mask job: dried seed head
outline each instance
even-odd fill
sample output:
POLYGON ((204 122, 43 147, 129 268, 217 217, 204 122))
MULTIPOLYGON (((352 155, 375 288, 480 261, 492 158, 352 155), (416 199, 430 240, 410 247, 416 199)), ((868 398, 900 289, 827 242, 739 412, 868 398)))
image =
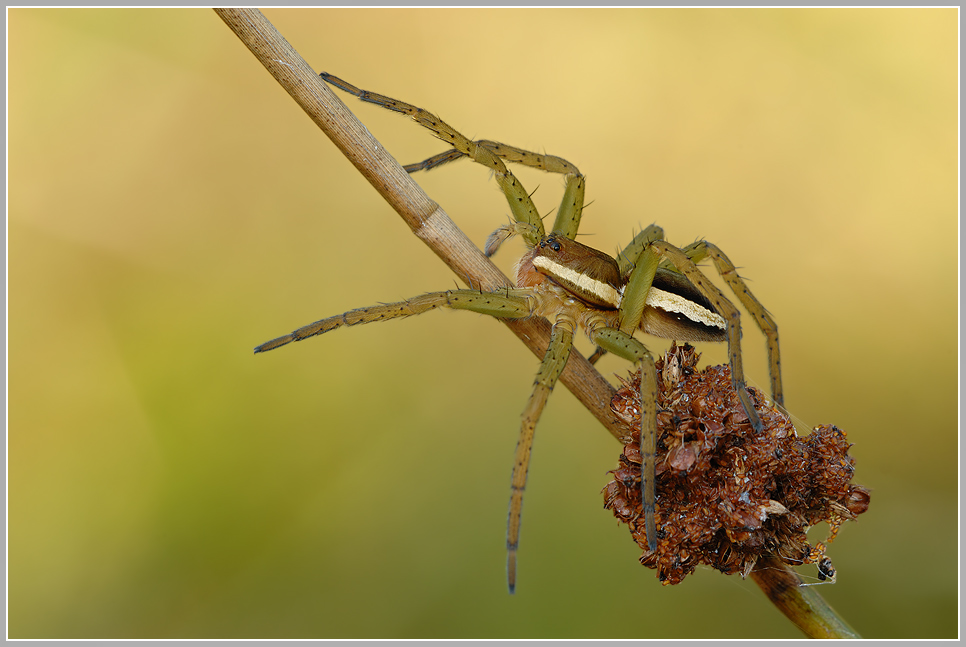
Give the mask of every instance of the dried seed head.
POLYGON ((672 346, 656 365, 659 372, 657 486, 658 549, 648 551, 640 495, 641 459, 639 450, 640 418, 639 402, 640 376, 632 374, 613 399, 612 408, 631 431, 612 480, 604 489, 605 507, 629 527, 633 538, 644 551, 640 563, 657 570, 662 584, 678 584, 700 564, 707 564, 726 574, 748 574, 761 555, 774 555, 789 565, 818 564, 820 579, 833 578, 835 571, 822 543, 811 547, 805 534, 810 527, 824 521, 830 525, 829 542, 833 539, 842 523, 868 510, 869 490, 849 483, 855 470, 845 432, 831 425, 818 427, 805 437, 799 437, 786 414, 769 403, 761 392, 750 387, 749 393, 763 424, 763 433, 756 435, 732 386, 729 367, 715 366, 697 372, 698 354, 692 346, 672 346))

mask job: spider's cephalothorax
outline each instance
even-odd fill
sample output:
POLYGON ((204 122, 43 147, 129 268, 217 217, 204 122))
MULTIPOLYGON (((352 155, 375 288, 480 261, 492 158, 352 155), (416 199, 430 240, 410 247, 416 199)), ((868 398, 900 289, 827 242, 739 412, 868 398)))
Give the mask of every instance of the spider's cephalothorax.
POLYGON ((535 153, 488 140, 470 140, 429 112, 406 103, 357 88, 324 72, 323 80, 364 100, 410 116, 454 148, 420 163, 407 166, 406 171, 427 170, 465 156, 491 169, 506 197, 514 217, 513 224, 498 228, 485 244, 486 253, 491 256, 508 236, 521 235, 530 250, 517 263, 517 287, 492 292, 457 290, 429 293, 400 302, 358 309, 312 323, 255 348, 256 354, 341 327, 419 314, 440 307, 464 309, 501 318, 517 319, 540 315, 552 323, 551 340, 537 374, 533 391, 523 412, 512 477, 507 539, 509 589, 514 592, 521 511, 534 429, 550 393, 569 358, 576 329, 580 327, 597 346, 592 362, 608 351, 636 364, 641 370, 641 415, 642 495, 647 543, 651 551, 657 550, 655 473, 657 384, 654 359, 644 344, 632 336, 639 329, 656 336, 683 341, 727 341, 732 379, 750 423, 760 432, 762 425, 744 387, 738 310, 694 264, 710 257, 720 275, 757 322, 767 339, 773 401, 783 405, 776 324, 740 278, 732 262, 715 246, 703 240, 679 249, 664 241, 662 228, 649 225, 615 258, 575 241, 583 206, 585 180, 576 167, 562 158, 535 153), (503 162, 506 160, 565 175, 565 192, 550 235, 546 234, 542 221, 529 196, 503 162))

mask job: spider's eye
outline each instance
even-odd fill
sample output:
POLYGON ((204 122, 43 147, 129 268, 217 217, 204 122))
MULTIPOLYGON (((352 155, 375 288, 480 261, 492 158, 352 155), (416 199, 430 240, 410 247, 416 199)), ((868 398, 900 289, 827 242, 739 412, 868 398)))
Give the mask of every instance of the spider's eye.
POLYGON ((558 252, 561 250, 561 245, 553 235, 547 237, 540 241, 540 247, 543 248, 547 247, 549 245, 553 251, 558 252))

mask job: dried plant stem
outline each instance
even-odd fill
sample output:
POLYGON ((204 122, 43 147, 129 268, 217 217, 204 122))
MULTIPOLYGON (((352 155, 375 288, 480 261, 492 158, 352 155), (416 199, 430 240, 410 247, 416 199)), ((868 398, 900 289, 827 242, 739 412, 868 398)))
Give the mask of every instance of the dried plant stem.
MULTIPOLYGON (((273 76, 422 240, 469 286, 483 290, 493 290, 513 284, 459 229, 439 206, 431 200, 281 35, 259 10, 230 8, 214 10, 273 76)), ((840 619, 809 589, 797 586, 798 576, 778 561, 765 568, 757 568, 751 575, 775 603, 810 637, 856 637, 840 619)), ((573 352, 560 380, 615 438, 622 439, 627 432, 610 409, 615 390, 579 353, 573 352)), ((542 358, 549 343, 550 326, 544 319, 503 321, 537 357, 542 358)))

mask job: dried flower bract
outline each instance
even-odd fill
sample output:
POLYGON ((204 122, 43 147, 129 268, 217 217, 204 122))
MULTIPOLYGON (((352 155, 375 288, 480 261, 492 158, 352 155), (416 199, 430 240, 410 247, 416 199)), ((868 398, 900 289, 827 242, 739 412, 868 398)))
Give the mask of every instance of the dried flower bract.
POLYGON ((700 564, 707 564, 724 573, 747 575, 761 555, 774 555, 789 565, 817 564, 819 579, 834 579, 835 571, 822 543, 810 545, 805 534, 810 527, 824 521, 831 527, 827 541, 833 540, 841 524, 866 511, 870 497, 868 489, 850 483, 855 469, 845 432, 831 425, 816 427, 809 436, 799 437, 787 415, 769 402, 758 389, 748 388, 765 430, 756 434, 731 384, 729 366, 713 366, 699 372, 696 367, 699 356, 692 346, 672 346, 657 364, 659 375, 657 481, 657 550, 648 551, 641 508, 639 374, 632 374, 615 396, 611 407, 631 431, 612 481, 604 488, 605 507, 629 527, 633 537, 644 552, 639 561, 656 570, 663 584, 678 584, 700 564))

